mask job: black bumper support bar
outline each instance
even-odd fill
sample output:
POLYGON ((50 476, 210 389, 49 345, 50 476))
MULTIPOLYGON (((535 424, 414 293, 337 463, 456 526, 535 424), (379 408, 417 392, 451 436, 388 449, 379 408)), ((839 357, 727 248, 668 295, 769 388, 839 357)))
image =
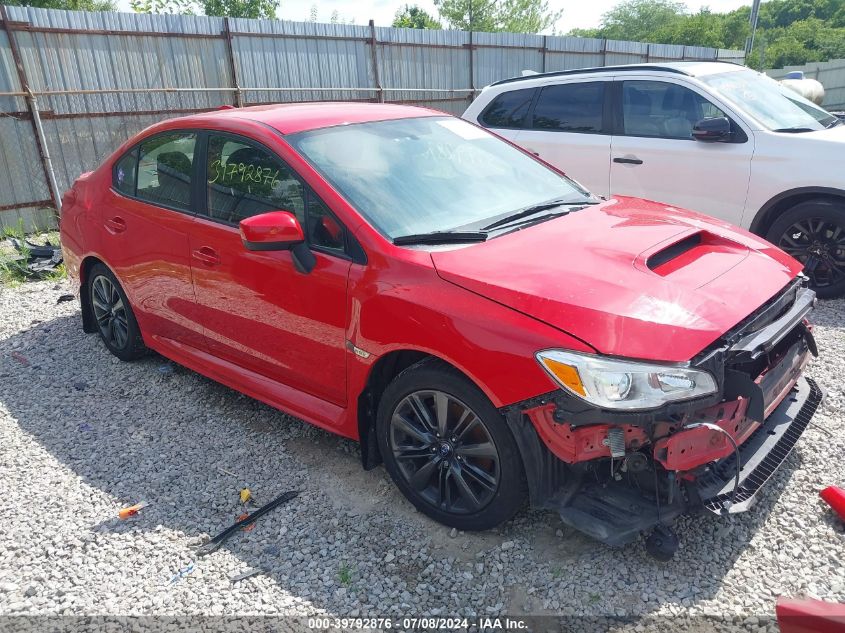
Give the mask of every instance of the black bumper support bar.
POLYGON ((747 441, 740 445, 741 477, 734 504, 730 503, 735 482, 733 476, 736 467, 734 455, 730 455, 717 463, 708 474, 698 480, 699 495, 705 508, 717 514, 745 512, 754 504, 760 490, 786 459, 805 430, 823 397, 822 391, 812 379, 806 377, 799 380, 785 399, 747 441))

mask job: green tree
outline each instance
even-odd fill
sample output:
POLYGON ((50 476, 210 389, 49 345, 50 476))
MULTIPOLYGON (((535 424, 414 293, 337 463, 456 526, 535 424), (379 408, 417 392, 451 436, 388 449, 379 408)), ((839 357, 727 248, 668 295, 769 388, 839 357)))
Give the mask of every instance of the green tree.
POLYGON ((434 0, 435 5, 443 19, 453 28, 466 30, 496 32, 500 31, 524 33, 536 33, 554 29, 563 12, 550 10, 547 0, 434 0))
POLYGON ((90 11, 117 11, 117 4, 112 0, 4 0, 3 3, 12 6, 28 6, 42 8, 71 10, 90 11))
POLYGON ((625 0, 603 15, 601 25, 601 31, 602 37, 618 40, 641 41, 655 41, 656 33, 670 31, 675 28, 687 11, 686 7, 683 3, 670 0, 625 0))
POLYGON ((393 27, 398 28, 433 29, 442 29, 443 25, 423 9, 417 5, 408 5, 406 4, 396 12, 392 25, 393 27))
POLYGON ((268 19, 276 19, 276 10, 279 4, 279 0, 199 0, 199 4, 202 9, 204 14, 208 16, 225 16, 237 18, 268 19))
POLYGON ((130 7, 137 13, 185 14, 194 14, 195 10, 192 0, 129 0, 130 7))
MULTIPOLYGON (((684 4, 671 0, 626 0, 603 16, 599 29, 573 30, 570 34, 580 36, 738 49, 743 49, 749 33, 750 7, 746 6, 727 13, 715 13, 705 8, 696 13, 690 13, 684 4)), ((754 50, 746 61, 752 68, 776 67, 845 57, 845 0, 769 0, 761 5, 754 50)))

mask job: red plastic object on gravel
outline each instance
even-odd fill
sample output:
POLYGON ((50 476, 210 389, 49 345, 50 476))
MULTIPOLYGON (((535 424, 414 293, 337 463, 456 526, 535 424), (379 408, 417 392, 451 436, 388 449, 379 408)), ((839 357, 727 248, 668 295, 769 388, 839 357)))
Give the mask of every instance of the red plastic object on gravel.
POLYGON ((845 604, 825 602, 817 600, 791 600, 779 598, 776 605, 776 616, 781 633, 845 633, 845 604))
POLYGON ((832 509, 836 512, 843 521, 845 521, 845 490, 835 486, 829 486, 821 491, 820 495, 823 500, 830 505, 832 509))

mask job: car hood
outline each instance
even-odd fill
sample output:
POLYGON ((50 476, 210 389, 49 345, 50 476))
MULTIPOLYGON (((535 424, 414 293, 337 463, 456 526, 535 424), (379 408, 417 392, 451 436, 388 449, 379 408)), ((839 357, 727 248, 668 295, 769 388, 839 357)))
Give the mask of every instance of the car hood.
POLYGON ((432 260, 440 278, 542 321, 584 341, 602 354, 680 363, 689 360, 783 289, 801 271, 801 264, 772 245, 743 230, 699 214, 640 199, 617 197, 600 204, 465 248, 432 252, 432 260))

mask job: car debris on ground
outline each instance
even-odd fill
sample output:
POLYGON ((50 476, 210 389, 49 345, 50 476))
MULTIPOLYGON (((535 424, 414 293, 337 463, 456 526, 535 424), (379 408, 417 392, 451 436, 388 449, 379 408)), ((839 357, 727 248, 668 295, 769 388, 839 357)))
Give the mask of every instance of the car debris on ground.
POLYGON ((250 527, 261 517, 278 507, 298 496, 300 491, 293 490, 284 493, 253 512, 253 513, 240 516, 237 522, 230 526, 206 543, 198 547, 196 551, 196 556, 204 556, 212 553, 216 551, 232 536, 238 531, 250 527))
MULTIPOLYGON (((8 237, 9 242, 19 254, 16 259, 21 260, 26 260, 26 271, 31 278, 40 278, 54 272, 64 262, 60 245, 53 245, 49 240, 43 245, 35 244, 24 238, 20 239, 13 237, 8 237)), ((65 301, 61 297, 58 301, 65 301)))

